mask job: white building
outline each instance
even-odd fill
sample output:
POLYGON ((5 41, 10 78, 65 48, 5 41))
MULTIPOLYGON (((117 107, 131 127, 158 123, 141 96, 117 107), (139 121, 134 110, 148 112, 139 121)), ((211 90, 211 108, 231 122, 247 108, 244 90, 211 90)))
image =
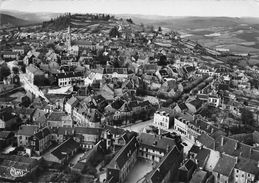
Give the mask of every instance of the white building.
POLYGON ((208 103, 209 103, 216 107, 219 107, 220 103, 221 105, 221 101, 220 97, 219 97, 215 95, 210 95, 208 98, 208 103))
POLYGON ((70 86, 77 83, 78 82, 83 80, 83 74, 80 72, 72 72, 68 73, 60 73, 57 75, 58 81, 58 85, 59 87, 70 86))
POLYGON ((153 121, 154 125, 160 128, 165 129, 169 129, 173 123, 173 110, 171 110, 166 108, 162 108, 160 109, 155 112, 153 121))

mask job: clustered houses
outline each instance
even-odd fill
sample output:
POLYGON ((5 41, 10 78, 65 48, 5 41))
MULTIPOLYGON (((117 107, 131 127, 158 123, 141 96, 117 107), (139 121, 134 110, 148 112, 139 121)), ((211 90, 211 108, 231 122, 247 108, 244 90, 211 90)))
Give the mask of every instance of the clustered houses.
MULTIPOLYGON (((6 29, 1 36, 6 44, 1 45, 0 69, 1 73, 0 82, 0 150, 11 145, 16 149, 8 154, 0 157, 0 178, 13 181, 24 181, 25 175, 33 174, 39 165, 34 156, 45 159, 50 167, 58 165, 63 168, 70 168, 86 178, 88 182, 115 183, 126 182, 140 163, 151 163, 150 170, 140 177, 141 181, 147 183, 170 183, 175 181, 190 182, 207 182, 228 183, 258 182, 259 168, 258 133, 256 128, 259 124, 258 95, 259 97, 258 67, 244 67, 228 60, 246 60, 247 56, 231 53, 223 49, 215 50, 201 46, 198 42, 183 38, 176 32, 168 32, 164 30, 154 30, 131 23, 131 20, 118 20, 109 15, 69 14, 58 18, 57 24, 63 21, 68 30, 48 31, 55 23, 44 22, 41 30, 49 29, 41 32, 38 26, 32 26, 6 29), (123 129, 136 129, 129 127, 143 121, 147 124, 143 130, 148 133, 139 133, 123 129), (13 176, 13 172, 20 173, 20 177, 13 176), (79 153, 81 158, 74 158, 79 153), (89 30, 84 29, 89 24, 89 30), (5 40, 14 37, 18 39, 5 40), (226 59, 227 65, 222 64, 226 59), (183 152, 186 156, 183 161, 183 152)), ((50 176, 48 182, 59 181, 59 177, 69 177, 67 171, 63 171, 64 176, 50 176)), ((66 182, 75 182, 73 179, 66 182)))
POLYGON ((107 166, 107 181, 112 183, 121 182, 125 181, 129 173, 134 167, 135 163, 141 159, 145 159, 152 162, 156 162, 157 165, 154 168, 154 169, 145 176, 143 181, 148 183, 163 182, 169 182, 176 179, 175 175, 180 164, 183 159, 183 149, 181 145, 174 139, 162 136, 163 135, 154 135, 145 133, 141 133, 137 139, 133 136, 129 142, 125 145, 124 145, 107 166), (172 159, 170 158, 175 157, 172 159))
POLYGON ((58 84, 59 87, 63 87, 73 85, 79 83, 81 81, 83 81, 83 76, 82 72, 67 72, 69 73, 64 72, 66 73, 61 73, 57 74, 58 84))

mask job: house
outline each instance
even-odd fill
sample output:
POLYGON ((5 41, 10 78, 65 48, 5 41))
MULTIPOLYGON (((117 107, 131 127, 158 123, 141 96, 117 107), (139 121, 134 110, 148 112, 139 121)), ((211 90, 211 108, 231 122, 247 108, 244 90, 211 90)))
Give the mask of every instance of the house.
POLYGON ((73 44, 74 46, 78 46, 80 50, 81 49, 90 49, 91 50, 96 48, 96 46, 93 42, 85 40, 76 40, 78 41, 74 41, 73 44))
POLYGON ((161 160, 155 167, 151 172, 146 175, 144 180, 143 183, 169 183, 174 181, 177 180, 177 177, 176 177, 180 164, 183 159, 183 151, 179 151, 177 147, 175 145, 161 160))
POLYGON ((246 158, 240 157, 237 162, 234 169, 234 181, 235 183, 252 182, 258 181, 259 169, 258 162, 254 160, 246 158))
POLYGON ((73 116, 75 120, 76 122, 77 120, 77 125, 80 126, 95 128, 99 128, 101 125, 101 121, 102 115, 97 109, 91 108, 87 109, 87 110, 82 107, 78 107, 80 108, 74 108, 73 112, 73 116))
POLYGON ((208 134, 212 134, 219 130, 219 128, 215 126, 210 124, 206 121, 203 119, 196 118, 195 120, 191 115, 184 114, 186 115, 181 115, 175 118, 174 123, 174 129, 180 134, 186 136, 189 140, 193 141, 193 142, 197 140, 199 136, 203 133, 208 134))
POLYGON ((187 103, 186 104, 187 108, 188 106, 188 112, 192 114, 194 114, 201 108, 203 103, 202 100, 198 99, 193 99, 195 100, 192 100, 187 103))
POLYGON ((58 85, 60 87, 70 86, 81 82, 82 80, 83 82, 83 73, 81 72, 61 72, 63 73, 58 73, 56 77, 57 77, 58 85))
POLYGON ((196 168, 196 165, 194 161, 190 159, 188 159, 184 161, 181 165, 178 170, 179 170, 179 176, 178 180, 184 182, 188 182, 191 178, 193 173, 196 168))
POLYGON ((66 103, 65 106, 65 110, 68 114, 72 114, 73 108, 76 107, 79 102, 80 102, 76 97, 72 96, 66 103))
POLYGON ((72 117, 63 112, 54 112, 50 113, 50 114, 47 119, 47 125, 50 127, 72 127, 73 125, 72 117))
POLYGON ((208 103, 214 106, 215 107, 219 107, 221 103, 221 98, 219 96, 215 95, 209 95, 208 99, 208 103))
POLYGON ((80 139, 80 143, 82 147, 82 148, 91 149, 92 149, 95 144, 99 141, 101 136, 102 130, 101 128, 97 128, 81 127, 75 127, 74 129, 76 137, 80 139))
POLYGON ((184 115, 177 117, 174 118, 174 128, 179 134, 184 136, 188 136, 188 126, 189 122, 193 121, 193 117, 191 115, 185 114, 187 115, 184 115))
POLYGON ((0 155, 0 179, 5 182, 22 182, 26 180, 26 178, 28 178, 32 176, 35 176, 36 172, 39 167, 39 160, 23 156, 11 155, 0 155))
MULTIPOLYGON (((253 157, 252 155, 254 151, 255 150, 253 146, 248 145, 231 138, 221 135, 221 136, 216 139, 216 143, 215 150, 219 151, 219 152, 223 153, 236 157, 241 156, 241 157, 253 159, 253 157)), ((259 160, 258 158, 254 160, 259 160)))
POLYGON ((39 68, 32 64, 30 64, 30 65, 26 67, 26 75, 28 79, 28 81, 32 83, 33 85, 34 83, 35 77, 44 77, 44 72, 39 69, 39 68))
POLYGON ((17 47, 13 47, 12 50, 13 52, 18 53, 21 55, 22 55, 26 52, 25 51, 24 47, 20 47, 16 46, 17 47))
POLYGON ((139 145, 138 157, 151 160, 151 161, 160 162, 160 161, 174 146, 178 146, 178 145, 174 139, 159 135, 155 135, 146 133, 141 133, 138 138, 139 143, 140 147, 139 145))
POLYGON ((166 129, 170 129, 173 125, 174 114, 173 110, 171 110, 167 108, 161 108, 155 112, 154 115, 153 121, 154 125, 158 127, 159 128, 166 129))
POLYGON ((105 139, 107 143, 107 147, 109 147, 113 145, 125 145, 129 142, 124 143, 126 142, 121 143, 121 141, 119 139, 127 132, 123 129, 115 126, 113 127, 114 126, 105 125, 103 130, 102 133, 102 138, 104 138, 105 139))
POLYGON ((221 154, 219 159, 214 169, 213 168, 214 182, 221 183, 230 183, 234 179, 233 175, 234 171, 234 168, 237 162, 237 158, 231 156, 226 154, 221 154))
POLYGON ((17 146, 29 146, 30 144, 29 138, 33 135, 38 132, 39 128, 37 125, 22 125, 15 136, 16 136, 17 140, 17 146))
POLYGON ((53 150, 48 154, 45 156, 44 157, 44 158, 46 161, 56 163, 62 165, 66 164, 75 154, 79 149, 80 148, 80 144, 72 139, 73 138, 69 138, 69 139, 65 141, 59 145, 53 150))
POLYGON ((139 71, 137 72, 145 73, 149 75, 153 75, 158 69, 158 68, 157 64, 146 64, 139 66, 138 70, 139 68, 139 71))
POLYGON ((209 177, 207 172, 203 170, 197 169, 193 174, 191 179, 190 182, 191 183, 210 183, 206 180, 210 180, 207 178, 209 177))
POLYGON ((6 59, 9 60, 17 60, 18 58, 18 53, 16 52, 8 51, 4 51, 3 53, 2 51, 3 59, 6 60, 6 59))
POLYGON ((138 141, 137 141, 135 137, 133 137, 126 145, 122 147, 119 151, 107 166, 107 180, 113 179, 112 180, 112 182, 117 183, 122 183, 126 180, 125 179, 130 171, 134 166, 137 160, 138 141))
POLYGON ((30 147, 31 147, 33 151, 37 153, 39 155, 41 155, 44 151, 50 147, 51 143, 51 132, 48 127, 46 127, 44 128, 39 130, 30 137, 29 138, 30 147))
POLYGON ((32 117, 32 121, 37 121, 38 119, 43 117, 44 116, 46 118, 47 113, 45 113, 47 112, 41 109, 36 108, 36 109, 33 114, 32 117))

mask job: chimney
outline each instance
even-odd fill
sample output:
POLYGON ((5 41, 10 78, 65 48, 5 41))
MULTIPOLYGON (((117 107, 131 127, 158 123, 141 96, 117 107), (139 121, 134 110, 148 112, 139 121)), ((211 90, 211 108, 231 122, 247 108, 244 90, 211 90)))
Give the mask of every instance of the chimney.
POLYGON ((223 146, 224 144, 224 138, 225 137, 221 136, 221 144, 219 145, 223 146))

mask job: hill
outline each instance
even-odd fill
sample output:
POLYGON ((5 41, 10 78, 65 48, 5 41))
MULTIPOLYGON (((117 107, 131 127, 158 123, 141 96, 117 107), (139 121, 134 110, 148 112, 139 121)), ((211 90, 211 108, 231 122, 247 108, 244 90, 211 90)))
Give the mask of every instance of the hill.
POLYGON ((12 10, 13 11, 5 10, 1 10, 1 13, 12 16, 16 17, 20 17, 18 18, 34 23, 40 23, 44 21, 47 21, 60 15, 61 13, 44 12, 36 12, 38 13, 31 12, 27 12, 12 10))
POLYGON ((6 14, 2 14, 1 12, 0 17, 0 25, 1 27, 10 26, 10 27, 13 26, 20 26, 27 25, 31 23, 32 22, 28 21, 12 16, 6 14))
POLYGON ((99 29, 105 29, 105 27, 109 27, 113 24, 115 20, 114 17, 110 16, 111 15, 97 14, 72 14, 72 15, 68 13, 68 14, 61 15, 53 19, 53 18, 49 21, 47 21, 43 22, 43 29, 60 30, 67 28, 69 26, 72 28, 84 28, 85 30, 92 29, 92 31, 95 31, 99 29))

